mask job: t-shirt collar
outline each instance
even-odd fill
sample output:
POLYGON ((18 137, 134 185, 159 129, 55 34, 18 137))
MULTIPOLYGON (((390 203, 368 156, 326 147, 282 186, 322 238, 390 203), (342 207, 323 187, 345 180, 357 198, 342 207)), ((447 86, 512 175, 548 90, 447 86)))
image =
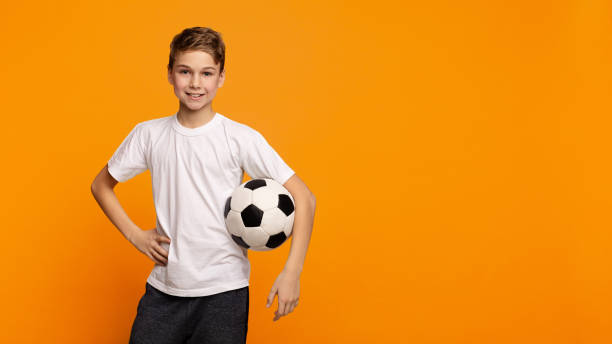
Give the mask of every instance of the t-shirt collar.
POLYGON ((219 113, 215 113, 212 119, 206 123, 198 127, 194 128, 189 128, 184 126, 179 123, 177 113, 172 116, 172 123, 174 128, 180 133, 187 136, 193 136, 202 135, 212 127, 219 121, 221 117, 219 113))

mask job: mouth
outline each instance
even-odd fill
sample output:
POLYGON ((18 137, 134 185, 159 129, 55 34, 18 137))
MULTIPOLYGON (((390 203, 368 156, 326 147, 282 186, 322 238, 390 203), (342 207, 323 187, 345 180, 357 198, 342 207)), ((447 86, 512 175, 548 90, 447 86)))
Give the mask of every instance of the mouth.
POLYGON ((201 99, 203 96, 203 94, 191 93, 187 93, 186 91, 186 93, 191 99, 196 100, 201 99))

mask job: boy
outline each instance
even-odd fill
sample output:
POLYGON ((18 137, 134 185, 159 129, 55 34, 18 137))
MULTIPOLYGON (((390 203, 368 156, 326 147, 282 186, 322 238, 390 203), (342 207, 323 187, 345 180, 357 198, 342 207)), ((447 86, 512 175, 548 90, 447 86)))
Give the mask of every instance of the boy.
POLYGON ((270 307, 278 294, 278 306, 273 321, 291 312, 298 305, 300 276, 314 221, 315 198, 306 185, 282 159, 259 132, 244 124, 234 121, 212 109, 212 101, 225 79, 225 46, 220 34, 210 28, 194 27, 183 30, 172 40, 168 70, 168 79, 179 101, 179 109, 175 114, 138 123, 123 141, 92 183, 91 190, 96 200, 109 219, 132 244, 156 263, 145 284, 145 293, 140 300, 130 336, 130 343, 245 343, 248 324, 250 266, 247 251, 233 241, 226 229, 223 216, 224 202, 241 182, 245 171, 253 178, 271 178, 284 185, 294 198, 296 211, 290 253, 284 268, 278 276, 267 298, 266 307, 270 307), (122 208, 113 190, 117 182, 124 182, 148 169, 151 173, 154 201, 156 212, 156 229, 142 230, 132 222, 122 208))

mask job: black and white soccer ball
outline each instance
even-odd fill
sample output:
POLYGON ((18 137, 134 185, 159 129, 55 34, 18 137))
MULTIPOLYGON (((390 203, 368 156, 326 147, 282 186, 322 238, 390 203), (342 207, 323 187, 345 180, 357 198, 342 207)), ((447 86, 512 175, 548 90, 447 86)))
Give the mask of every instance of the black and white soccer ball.
POLYGON ((287 189, 273 179, 262 178, 258 179, 252 179, 238 186, 227 200, 225 205, 224 216, 227 229, 233 240, 242 247, 256 251, 267 251, 278 247, 282 244, 291 236, 292 232, 295 214, 295 205, 293 197, 287 189))

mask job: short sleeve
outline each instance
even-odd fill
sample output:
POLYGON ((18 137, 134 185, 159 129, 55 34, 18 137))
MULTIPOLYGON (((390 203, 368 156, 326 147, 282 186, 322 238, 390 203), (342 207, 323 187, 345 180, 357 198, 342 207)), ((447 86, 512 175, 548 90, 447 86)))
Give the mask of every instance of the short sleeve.
POLYGON ((240 164, 250 177, 254 179, 259 178, 267 178, 272 179, 278 182, 282 185, 295 173, 285 162, 260 133, 253 129, 248 131, 247 139, 242 137, 239 152, 240 164))
POLYGON ((138 123, 131 131, 119 146, 112 156, 108 161, 108 171, 117 181, 124 182, 143 172, 148 168, 143 142, 143 132, 142 123, 138 123))

